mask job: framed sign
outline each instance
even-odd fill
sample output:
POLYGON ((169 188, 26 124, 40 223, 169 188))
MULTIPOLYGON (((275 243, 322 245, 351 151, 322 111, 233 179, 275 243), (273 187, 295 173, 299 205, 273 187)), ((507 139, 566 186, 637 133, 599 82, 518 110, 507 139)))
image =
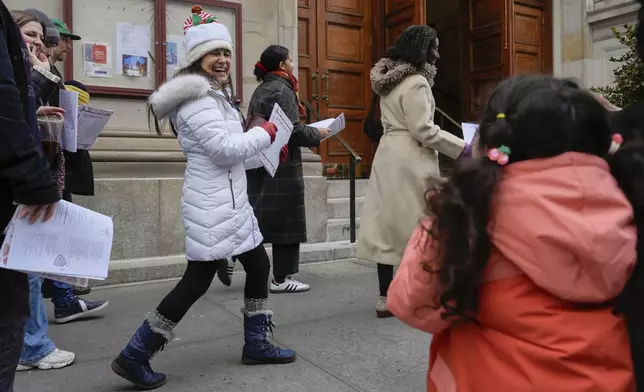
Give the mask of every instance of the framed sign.
MULTIPOLYGON (((91 94, 99 96, 146 98, 181 67, 181 60, 185 55, 183 51, 183 23, 190 14, 191 8, 198 2, 183 0, 106 0, 99 2, 92 0, 62 0, 63 18, 71 31, 83 39, 74 42, 73 47, 65 62, 65 79, 75 79, 85 84, 91 94)), ((242 60, 242 6, 238 3, 214 0, 201 0, 197 3, 219 19, 230 31, 234 46, 232 75, 234 97, 239 101, 243 100, 242 60)))

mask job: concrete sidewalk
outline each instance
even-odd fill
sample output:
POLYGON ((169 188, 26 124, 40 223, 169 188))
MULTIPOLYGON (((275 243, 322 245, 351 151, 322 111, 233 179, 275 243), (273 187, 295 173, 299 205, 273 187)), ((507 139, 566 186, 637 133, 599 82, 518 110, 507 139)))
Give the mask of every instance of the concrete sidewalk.
MULTIPOLYGON (((176 330, 177 338, 152 360, 154 369, 168 374, 169 382, 161 391, 274 392, 338 392, 353 391, 376 392, 424 392, 430 336, 405 326, 395 319, 379 320, 374 317, 377 286, 375 266, 347 261, 303 266, 298 278, 312 285, 311 292, 300 294, 270 295, 268 304, 275 312, 275 339, 277 343, 293 349, 299 354, 298 360, 291 365, 247 367, 241 364, 240 359, 243 342, 241 308, 243 304, 243 274, 235 274, 232 287, 226 288, 216 279, 208 293, 196 303, 176 330)), ((50 326, 50 335, 58 347, 77 353, 76 363, 67 369, 22 373, 17 376, 15 392, 82 391, 133 391, 131 385, 111 372, 109 365, 142 320, 172 288, 176 280, 94 290, 88 299, 108 299, 111 305, 100 317, 68 324, 50 326)))

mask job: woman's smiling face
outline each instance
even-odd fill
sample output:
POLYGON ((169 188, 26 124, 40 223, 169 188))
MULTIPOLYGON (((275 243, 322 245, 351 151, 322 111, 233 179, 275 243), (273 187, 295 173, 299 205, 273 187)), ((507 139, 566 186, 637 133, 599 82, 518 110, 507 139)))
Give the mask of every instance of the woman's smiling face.
POLYGON ((212 77, 220 84, 226 83, 229 79, 232 60, 232 55, 230 51, 226 49, 216 49, 203 57, 201 61, 201 66, 204 72, 212 77))
POLYGON ((22 37, 25 42, 26 46, 30 49, 34 46, 39 52, 44 50, 44 46, 43 42, 44 38, 44 34, 42 26, 39 22, 32 21, 22 26, 20 30, 22 37))

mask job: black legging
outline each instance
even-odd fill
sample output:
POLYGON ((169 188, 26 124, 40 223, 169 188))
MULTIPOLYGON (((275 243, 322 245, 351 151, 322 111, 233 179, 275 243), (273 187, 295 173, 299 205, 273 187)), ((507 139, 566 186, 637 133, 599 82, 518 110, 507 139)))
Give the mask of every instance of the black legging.
MULTIPOLYGON (((174 288, 161 302, 157 308, 157 312, 174 323, 179 323, 194 303, 207 292, 217 271, 220 261, 189 261, 183 276, 174 288)), ((246 273, 246 279, 244 293, 245 298, 267 299, 268 295, 268 279, 270 268, 269 258, 264 248, 261 244, 260 246, 236 257, 242 264, 246 273)))
POLYGON ((382 264, 378 263, 377 265, 377 269, 379 285, 380 296, 386 297, 390 285, 393 279, 394 271, 394 267, 391 265, 382 264))

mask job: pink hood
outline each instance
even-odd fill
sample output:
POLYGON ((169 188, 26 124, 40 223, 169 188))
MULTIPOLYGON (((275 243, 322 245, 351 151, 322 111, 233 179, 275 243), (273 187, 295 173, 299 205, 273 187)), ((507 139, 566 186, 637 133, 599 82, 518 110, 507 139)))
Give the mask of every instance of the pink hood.
POLYGON ((509 260, 541 288, 560 298, 573 301, 598 302, 612 299, 622 290, 630 275, 636 261, 637 230, 634 224, 632 207, 611 174, 607 162, 599 157, 578 153, 567 153, 553 158, 527 161, 509 165, 505 170, 499 185, 489 229, 493 245, 509 260))

